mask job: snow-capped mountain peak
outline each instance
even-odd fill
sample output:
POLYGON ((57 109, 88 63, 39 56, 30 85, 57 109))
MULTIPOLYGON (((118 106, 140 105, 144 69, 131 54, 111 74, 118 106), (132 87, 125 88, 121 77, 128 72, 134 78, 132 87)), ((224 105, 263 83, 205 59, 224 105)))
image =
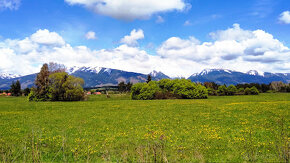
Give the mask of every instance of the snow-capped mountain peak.
POLYGON ((259 72, 255 70, 251 70, 247 72, 247 74, 256 76, 260 75, 258 76, 264 76, 264 72, 259 72))
POLYGON ((169 77, 160 71, 153 70, 153 71, 149 73, 150 76, 156 78, 169 78, 169 77))
POLYGON ((13 74, 7 73, 0 73, 0 79, 10 79, 18 77, 20 77, 20 75, 13 74))
POLYGON ((156 71, 156 70, 154 70, 148 74, 152 76, 153 77, 155 77, 159 74, 157 73, 161 73, 156 71))

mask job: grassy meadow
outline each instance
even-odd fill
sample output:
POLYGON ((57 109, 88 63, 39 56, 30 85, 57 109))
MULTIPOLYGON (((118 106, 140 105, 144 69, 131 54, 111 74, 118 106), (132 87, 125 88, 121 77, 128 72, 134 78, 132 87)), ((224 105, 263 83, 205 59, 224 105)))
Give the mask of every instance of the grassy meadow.
POLYGON ((130 100, 129 95, 113 95, 108 99, 103 95, 97 96, 91 95, 88 101, 78 102, 28 102, 25 97, 0 97, 0 162, 22 161, 27 162, 67 162, 78 161, 101 162, 197 162, 217 162, 221 161, 242 162, 246 161, 269 162, 289 162, 289 133, 290 119, 289 115, 290 101, 290 94, 282 93, 273 94, 269 93, 256 96, 229 96, 211 97, 201 100, 168 100, 138 101, 130 100))

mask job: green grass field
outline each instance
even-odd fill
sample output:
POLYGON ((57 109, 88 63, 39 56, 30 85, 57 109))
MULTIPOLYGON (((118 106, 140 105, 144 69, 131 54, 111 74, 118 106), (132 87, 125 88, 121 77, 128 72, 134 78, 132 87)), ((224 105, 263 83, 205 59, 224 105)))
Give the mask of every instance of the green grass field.
POLYGON ((290 101, 290 94, 262 94, 255 96, 210 97, 203 100, 171 100, 137 101, 130 100, 127 95, 112 95, 109 100, 104 96, 90 96, 89 101, 77 102, 29 102, 23 97, 18 98, 12 97, 0 97, 0 162, 22 161, 27 162, 37 161, 44 162, 67 162, 78 161, 101 162, 105 161, 114 162, 208 162, 224 161, 237 162, 251 161, 266 162, 289 161, 289 133, 290 119, 289 115, 290 101))

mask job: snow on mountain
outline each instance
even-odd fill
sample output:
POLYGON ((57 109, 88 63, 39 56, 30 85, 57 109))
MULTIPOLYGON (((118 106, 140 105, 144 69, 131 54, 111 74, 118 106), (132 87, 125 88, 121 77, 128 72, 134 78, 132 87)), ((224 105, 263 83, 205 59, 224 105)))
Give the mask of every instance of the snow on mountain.
POLYGON ((192 74, 196 76, 199 75, 206 75, 210 73, 211 72, 223 72, 230 73, 230 75, 233 71, 225 69, 205 69, 199 73, 198 75, 198 73, 192 74))
POLYGON ((171 78, 160 71, 153 70, 153 71, 149 73, 150 76, 154 78, 158 78, 159 80, 165 78, 171 78))
POLYGON ((260 75, 258 76, 264 76, 264 72, 259 72, 255 70, 251 70, 247 72, 247 74, 256 76, 260 75))
POLYGON ((152 76, 152 77, 156 77, 157 76, 159 72, 158 72, 155 70, 154 70, 148 74, 152 76))
POLYGON ((199 73, 195 73, 190 76, 190 77, 194 77, 199 75, 199 73))
POLYGON ((213 69, 205 69, 198 74, 200 75, 205 75, 215 70, 213 69))
POLYGON ((85 67, 79 67, 75 66, 68 69, 68 71, 69 74, 72 74, 77 71, 89 72, 98 74, 103 68, 101 67, 95 66, 97 67, 87 67, 83 66, 85 67))
POLYGON ((247 72, 247 74, 252 75, 259 75, 257 71, 255 70, 251 70, 247 72))
POLYGON ((231 70, 227 70, 225 69, 224 71, 231 74, 233 72, 231 70))
POLYGON ((106 72, 109 74, 110 74, 112 70, 109 68, 107 68, 103 71, 106 72))
POLYGON ((12 79, 18 77, 20 77, 20 75, 13 74, 7 73, 1 73, 0 75, 0 79, 12 79))

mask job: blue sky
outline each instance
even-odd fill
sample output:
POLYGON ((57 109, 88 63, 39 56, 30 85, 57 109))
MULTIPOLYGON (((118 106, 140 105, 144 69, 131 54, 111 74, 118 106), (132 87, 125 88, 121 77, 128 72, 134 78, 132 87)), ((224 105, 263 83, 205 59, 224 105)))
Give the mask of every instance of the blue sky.
MULTIPOLYGON (((84 52, 73 50, 78 55, 89 53, 102 64, 103 57, 109 56, 108 60, 112 59, 113 67, 110 63, 98 65, 95 61, 95 66, 104 66, 146 73, 155 69, 162 71, 167 70, 166 66, 157 66, 157 62, 165 62, 171 58, 168 64, 174 61, 183 60, 178 63, 198 68, 192 68, 186 72, 181 67, 171 68, 167 74, 174 76, 187 76, 204 68, 227 68, 242 71, 248 71, 242 66, 246 61, 250 66, 259 61, 259 65, 247 68, 262 71, 290 72, 289 57, 290 37, 290 26, 288 22, 290 6, 290 0, 194 0, 163 0, 159 2, 140 0, 135 3, 129 0, 119 0, 119 6, 115 4, 113 0, 24 0, 3 0, 0 4, 0 38, 3 58, 10 58, 9 55, 20 56, 31 66, 26 67, 27 71, 19 71, 17 67, 10 66, 0 67, 0 71, 8 71, 12 73, 27 74, 36 70, 43 62, 50 61, 50 57, 44 57, 53 52, 55 61, 62 62, 55 57, 64 55, 54 51, 41 51, 41 59, 37 61, 31 57, 32 53, 15 49, 17 42, 29 38, 40 30, 48 30, 49 34, 53 32, 62 38, 66 44, 73 48, 82 46, 88 49, 84 52), (238 60, 223 60, 226 64, 219 65, 214 57, 230 58, 219 53, 212 56, 203 53, 196 49, 188 53, 198 53, 194 56, 185 55, 183 51, 208 42, 215 44, 225 40, 220 37, 215 39, 213 35, 223 31, 225 33, 231 29, 239 33, 246 31, 254 33, 259 29, 273 37, 272 41, 278 40, 277 46, 284 45, 279 50, 268 46, 272 40, 266 43, 257 38, 254 46, 259 45, 259 50, 264 49, 265 56, 253 55, 247 58, 246 50, 250 47, 244 47, 241 51, 238 57, 232 57, 238 60), (130 36, 131 30, 142 31, 140 38, 135 39, 136 43, 132 45, 120 42, 126 35, 130 36), (158 61, 155 57, 153 60, 155 64, 141 65, 132 65, 137 56, 147 58, 153 56, 162 58, 158 61), (115 56, 119 57, 118 48, 123 48, 122 58, 118 58, 120 62, 125 62, 127 57, 131 64, 125 67, 116 65, 117 60, 113 60, 115 56), (172 43, 186 46, 174 51, 178 57, 170 55, 172 47, 164 47, 169 46, 170 38, 172 43), (86 34, 90 31, 96 36, 92 39, 87 39, 86 34), (3 52, 5 48, 13 50, 13 55, 3 52), (285 62, 270 59, 283 56, 285 62), (130 52, 136 50, 136 55, 132 54, 125 56, 126 50, 130 52), (198 44, 193 43, 192 38, 198 40, 198 44), (234 28, 233 24, 239 24, 239 28, 234 28), (230 64, 238 62, 240 65, 235 66, 230 64), (265 51, 272 51, 271 56, 265 51), (204 55, 196 59, 196 55, 204 55), (15 42, 12 47, 11 39, 15 42), (207 64, 204 59, 210 60, 207 64), (271 68, 268 67, 271 60, 271 68), (173 73, 171 69, 176 69, 173 73), (224 67, 221 65, 229 65, 224 67)), ((84 65, 85 61, 78 63, 74 60, 64 64, 71 66, 75 64, 84 65)), ((231 41, 242 42, 237 37, 231 41)), ((225 48, 226 53, 233 53, 225 48)), ((87 64, 94 66, 88 60, 87 64)), ((30 40, 31 44, 38 43, 30 40)), ((243 46, 249 44, 244 42, 243 46)), ((49 48, 54 49, 50 44, 49 48)), ((67 57, 76 57, 72 55, 67 57)), ((39 49, 33 51, 40 51, 39 49)))

